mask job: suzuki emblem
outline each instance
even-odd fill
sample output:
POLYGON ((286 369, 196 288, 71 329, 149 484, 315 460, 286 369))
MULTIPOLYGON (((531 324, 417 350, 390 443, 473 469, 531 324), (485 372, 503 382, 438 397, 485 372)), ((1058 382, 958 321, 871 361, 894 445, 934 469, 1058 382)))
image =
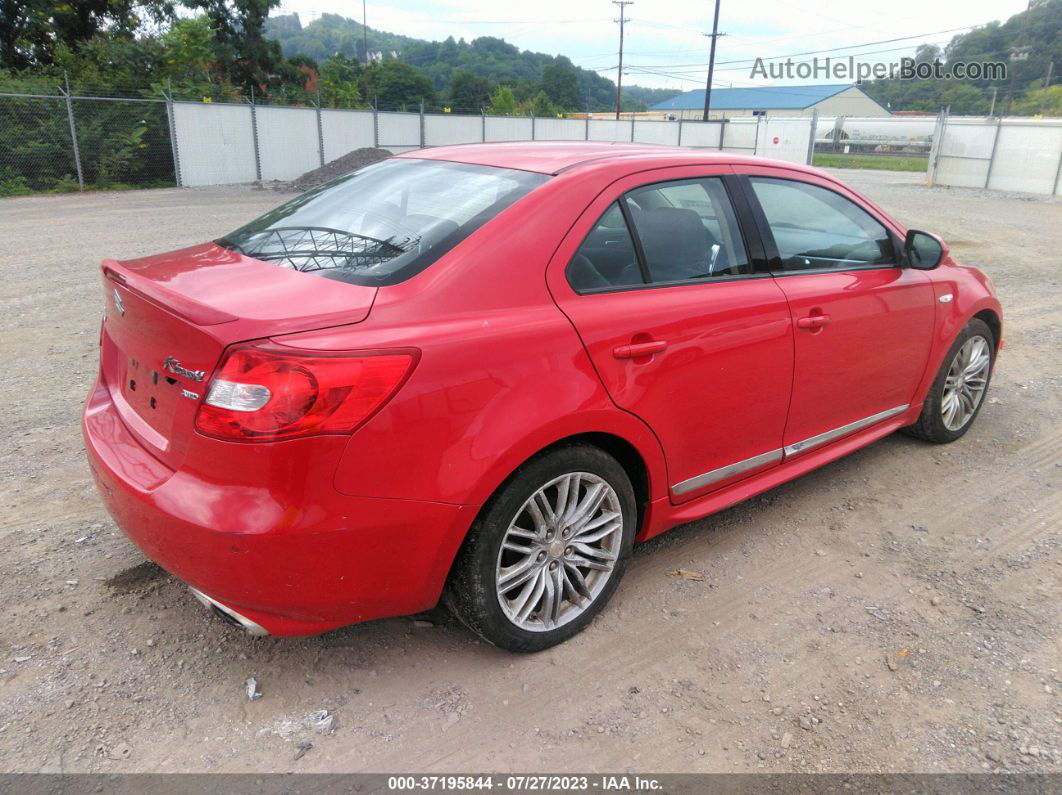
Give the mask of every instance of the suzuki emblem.
POLYGON ((125 316, 125 309, 124 304, 119 293, 117 289, 112 290, 112 297, 114 305, 117 310, 121 316, 125 316))
POLYGON ((163 363, 163 368, 173 374, 182 376, 194 381, 202 381, 206 375, 205 371, 199 370, 191 370, 181 365, 178 359, 172 356, 168 356, 163 363))

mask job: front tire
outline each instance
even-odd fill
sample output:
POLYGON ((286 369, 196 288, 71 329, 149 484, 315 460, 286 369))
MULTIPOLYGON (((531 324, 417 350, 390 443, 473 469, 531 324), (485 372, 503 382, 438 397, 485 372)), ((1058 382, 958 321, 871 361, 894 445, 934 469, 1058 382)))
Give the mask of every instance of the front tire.
POLYGON ((993 335, 987 324, 978 319, 973 319, 962 330, 947 353, 928 394, 918 421, 904 429, 909 435, 938 444, 949 443, 961 438, 971 427, 983 404, 993 369, 996 348, 993 335))
POLYGON ((474 525, 455 561, 445 598, 457 618, 490 643, 512 651, 529 652, 543 650, 564 641, 581 631, 611 598, 628 563, 638 520, 633 489, 627 474, 615 459, 595 446, 576 444, 549 451, 524 464, 496 493, 474 525))

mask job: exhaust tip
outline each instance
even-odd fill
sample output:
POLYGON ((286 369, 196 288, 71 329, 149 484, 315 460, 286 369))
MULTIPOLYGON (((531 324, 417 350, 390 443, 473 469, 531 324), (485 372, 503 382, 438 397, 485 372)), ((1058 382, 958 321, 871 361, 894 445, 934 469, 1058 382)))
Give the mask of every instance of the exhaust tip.
POLYGON ((253 636, 266 636, 270 634, 264 627, 240 614, 228 606, 224 605, 198 590, 188 586, 193 596, 220 618, 231 625, 241 629, 253 636))

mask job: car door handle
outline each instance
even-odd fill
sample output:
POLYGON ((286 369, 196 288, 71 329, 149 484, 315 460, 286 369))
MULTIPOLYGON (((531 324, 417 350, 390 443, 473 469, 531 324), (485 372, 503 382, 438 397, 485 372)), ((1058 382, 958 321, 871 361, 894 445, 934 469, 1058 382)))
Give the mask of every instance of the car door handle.
POLYGON ((663 352, 667 347, 667 342, 662 340, 647 341, 649 342, 635 343, 618 346, 613 349, 613 354, 616 359, 631 359, 654 355, 663 352))
POLYGON ((830 316, 825 314, 818 314, 809 316, 803 317, 797 319, 797 327, 804 329, 820 329, 830 323, 830 316))

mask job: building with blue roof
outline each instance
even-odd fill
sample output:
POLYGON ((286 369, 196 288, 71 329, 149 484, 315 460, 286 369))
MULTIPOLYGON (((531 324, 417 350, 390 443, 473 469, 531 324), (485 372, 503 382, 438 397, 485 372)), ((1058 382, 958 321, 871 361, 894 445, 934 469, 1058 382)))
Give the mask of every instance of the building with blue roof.
MULTIPOLYGON (((823 116, 890 116, 889 111, 867 95, 857 84, 833 84, 828 85, 770 86, 756 87, 712 88, 710 117, 714 119, 762 115, 785 116, 810 116, 816 111, 823 116)), ((702 119, 705 89, 696 89, 652 105, 650 112, 663 112, 676 119, 702 119)))

